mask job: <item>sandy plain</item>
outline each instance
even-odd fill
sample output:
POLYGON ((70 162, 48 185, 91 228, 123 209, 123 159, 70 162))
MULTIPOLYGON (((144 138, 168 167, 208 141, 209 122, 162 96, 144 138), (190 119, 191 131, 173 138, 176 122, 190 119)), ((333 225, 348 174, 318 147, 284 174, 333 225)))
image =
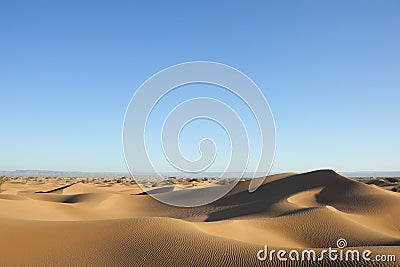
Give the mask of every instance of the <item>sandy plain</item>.
MULTIPOLYGON (((268 176, 261 187, 254 193, 247 192, 249 181, 240 181, 230 193, 213 203, 195 208, 181 208, 162 204, 144 193, 131 178, 106 178, 6 177, 1 187, 0 200, 0 266, 400 266, 400 193, 396 191, 400 183, 398 179, 349 179, 329 170, 319 170, 302 174, 288 173, 268 176), (337 248, 337 240, 342 238, 348 242, 345 249, 372 250, 371 260, 331 261, 325 257, 322 261, 294 260, 280 261, 274 253, 272 260, 259 261, 256 254, 267 245, 269 250, 299 250, 313 249, 318 253, 329 247, 337 248), (378 262, 373 258, 377 255, 396 257, 395 261, 378 262)), ((211 186, 226 186, 221 181, 208 179, 174 179, 174 185, 199 189, 211 186)), ((148 184, 157 190, 157 184, 148 184)))

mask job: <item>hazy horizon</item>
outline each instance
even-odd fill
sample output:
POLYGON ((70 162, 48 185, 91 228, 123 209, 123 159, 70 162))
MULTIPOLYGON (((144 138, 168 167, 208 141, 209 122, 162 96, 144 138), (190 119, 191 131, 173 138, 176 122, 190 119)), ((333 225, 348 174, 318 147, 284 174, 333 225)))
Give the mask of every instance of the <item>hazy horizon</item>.
MULTIPOLYGON (((130 172, 94 172, 74 171, 52 170, 0 170, 0 175, 21 176, 48 176, 71 177, 112 177, 131 176, 130 172)), ((382 171, 348 171, 332 170, 344 176, 351 177, 400 177, 400 170, 382 171)), ((219 172, 206 172, 198 174, 185 174, 178 172, 165 172, 160 174, 161 176, 166 177, 214 177, 220 177, 221 173, 219 172)), ((227 172, 224 177, 230 177, 234 178, 241 177, 247 178, 252 177, 264 176, 264 173, 256 174, 250 172, 246 172, 242 175, 236 172, 227 172)), ((149 177, 157 177, 157 173, 135 173, 133 176, 138 178, 149 177)), ((268 175, 293 172, 298 173, 303 173, 312 172, 318 170, 299 171, 301 172, 291 171, 278 171, 270 172, 268 175)))

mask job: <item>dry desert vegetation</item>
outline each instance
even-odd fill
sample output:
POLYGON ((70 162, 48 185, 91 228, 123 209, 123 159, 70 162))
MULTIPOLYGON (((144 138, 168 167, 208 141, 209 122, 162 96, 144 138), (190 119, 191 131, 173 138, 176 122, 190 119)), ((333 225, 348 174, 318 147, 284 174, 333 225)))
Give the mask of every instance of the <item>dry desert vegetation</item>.
MULTIPOLYGON (((182 208, 165 205, 144 194, 138 185, 128 177, 114 178, 5 177, 1 177, 0 210, 0 266, 400 266, 400 207, 399 178, 348 179, 328 169, 301 174, 290 173, 268 176, 261 187, 254 193, 247 192, 249 181, 241 180, 229 194, 213 203, 195 208, 182 208), (333 263, 324 260, 318 263, 289 261, 281 262, 274 258, 272 262, 258 260, 255 254, 267 244, 270 249, 301 249, 314 248, 317 252, 328 247, 336 247, 336 241, 340 238, 346 238, 348 248, 370 249, 374 254, 396 255, 397 262, 337 261, 333 263)), ((187 179, 170 177, 169 181, 176 187, 190 187, 194 190, 205 190, 210 186, 226 186, 231 180, 205 179, 187 179)), ((147 180, 147 187, 156 188, 160 185, 147 180)))

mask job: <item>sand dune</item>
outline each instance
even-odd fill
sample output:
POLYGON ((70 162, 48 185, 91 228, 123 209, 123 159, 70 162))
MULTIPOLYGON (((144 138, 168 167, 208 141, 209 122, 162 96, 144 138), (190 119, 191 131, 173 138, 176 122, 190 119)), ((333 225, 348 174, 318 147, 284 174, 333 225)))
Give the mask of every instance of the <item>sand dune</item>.
MULTIPOLYGON (((367 184, 341 176, 329 169, 301 174, 290 173, 268 176, 261 187, 254 193, 247 192, 249 181, 240 181, 231 192, 221 199, 208 205, 194 208, 181 208, 165 205, 142 193, 140 187, 134 183, 96 180, 88 181, 79 181, 63 179, 47 179, 36 181, 25 181, 21 178, 10 180, 2 185, 0 196, 0 248, 3 255, 0 259, 0 266, 270 266, 400 266, 400 193, 385 190, 373 184, 367 184), (362 250, 369 249, 375 254, 395 254, 397 262, 337 261, 333 263, 325 259, 319 263, 290 261, 281 262, 276 258, 271 261, 259 261, 256 253, 266 245, 271 249, 303 249, 314 248, 317 252, 329 247, 336 248, 336 240, 346 238, 348 247, 362 250)), ((224 186, 207 184, 212 187, 224 186)), ((166 194, 159 189, 158 194, 166 194)))

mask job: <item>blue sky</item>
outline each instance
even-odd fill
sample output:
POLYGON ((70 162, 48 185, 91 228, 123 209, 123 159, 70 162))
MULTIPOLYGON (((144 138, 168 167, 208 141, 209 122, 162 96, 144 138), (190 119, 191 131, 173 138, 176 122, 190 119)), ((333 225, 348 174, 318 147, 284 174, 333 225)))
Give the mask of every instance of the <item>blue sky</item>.
POLYGON ((247 74, 263 91, 270 104, 276 123, 277 145, 273 171, 304 171, 322 168, 331 168, 341 171, 372 170, 399 170, 400 94, 400 7, 399 1, 260 1, 252 4, 227 1, 170 2, 96 1, 0 1, 0 95, 1 107, 0 170, 32 169, 96 171, 126 171, 121 138, 125 110, 135 90, 150 76, 166 67, 186 61, 207 60, 227 64, 247 74))

